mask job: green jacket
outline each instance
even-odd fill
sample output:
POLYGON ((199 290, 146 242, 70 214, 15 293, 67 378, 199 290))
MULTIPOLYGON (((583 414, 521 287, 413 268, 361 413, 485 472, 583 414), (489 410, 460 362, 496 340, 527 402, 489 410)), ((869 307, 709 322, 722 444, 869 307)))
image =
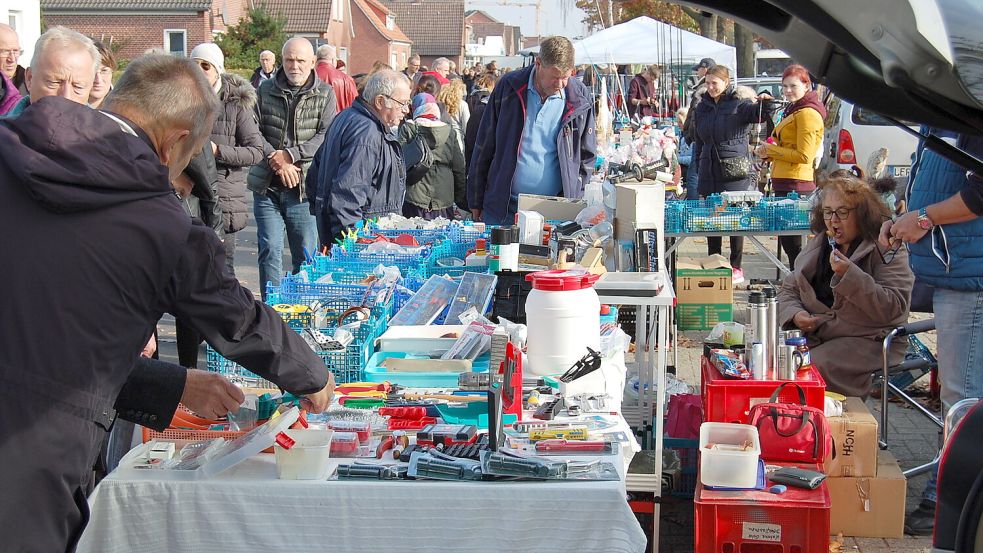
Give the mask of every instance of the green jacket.
MULTIPOLYGON (((307 197, 303 190, 306 174, 314 155, 320 146, 337 111, 337 105, 332 88, 320 80, 313 71, 307 82, 302 86, 297 94, 292 93, 282 68, 279 68, 274 77, 261 83, 257 92, 256 110, 261 134, 264 140, 264 154, 268 155, 277 150, 286 150, 301 169, 300 183, 297 188, 301 198, 307 197)), ((264 195, 276 176, 265 158, 260 163, 251 167, 247 179, 248 189, 264 195)))
POLYGON ((418 133, 424 137, 434 156, 434 164, 426 175, 417 183, 406 188, 405 202, 429 210, 443 209, 455 205, 466 206, 466 173, 464 156, 456 131, 443 121, 429 122, 425 125, 412 122, 404 123, 400 130, 399 140, 401 144, 409 143, 418 133))

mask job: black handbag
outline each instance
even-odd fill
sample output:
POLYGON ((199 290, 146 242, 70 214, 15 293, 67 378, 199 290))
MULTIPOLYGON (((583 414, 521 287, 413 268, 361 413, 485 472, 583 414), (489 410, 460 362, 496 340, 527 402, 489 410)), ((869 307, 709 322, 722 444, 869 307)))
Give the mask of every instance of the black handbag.
POLYGON ((410 186, 415 184, 422 180, 430 170, 434 164, 434 158, 432 150, 425 137, 425 136, 416 131, 412 139, 402 146, 402 150, 403 158, 406 169, 406 185, 410 186))
POLYGON ((722 179, 726 181, 733 181, 747 179, 750 175, 751 167, 749 158, 746 156, 737 156, 739 157, 723 158, 720 159, 721 174, 722 179))

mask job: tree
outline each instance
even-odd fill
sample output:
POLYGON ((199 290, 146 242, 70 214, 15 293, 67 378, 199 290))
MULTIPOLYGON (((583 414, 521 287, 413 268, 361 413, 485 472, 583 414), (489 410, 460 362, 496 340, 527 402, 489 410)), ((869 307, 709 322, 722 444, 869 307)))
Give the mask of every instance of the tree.
POLYGON ((271 14, 266 11, 265 6, 261 5, 249 10, 246 16, 241 19, 237 24, 227 29, 226 33, 217 37, 215 42, 222 50, 225 55, 225 64, 227 68, 251 69, 257 65, 260 53, 264 50, 279 52, 282 46, 288 37, 284 31, 286 19, 282 14, 271 14))
POLYGON ((738 77, 754 77, 754 58, 753 51, 754 35, 749 29, 739 24, 734 24, 734 44, 737 56, 737 67, 736 69, 738 77))

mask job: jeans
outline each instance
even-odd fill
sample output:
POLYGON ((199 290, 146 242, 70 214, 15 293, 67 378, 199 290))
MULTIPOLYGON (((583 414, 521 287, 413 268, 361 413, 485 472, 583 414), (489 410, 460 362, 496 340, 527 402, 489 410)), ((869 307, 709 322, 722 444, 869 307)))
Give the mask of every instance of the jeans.
POLYGON ((698 168, 695 164, 688 166, 684 166, 686 170, 684 183, 686 194, 685 199, 690 200, 699 199, 698 188, 698 168))
POLYGON ((278 286, 282 278, 283 243, 285 234, 289 245, 292 263, 292 272, 296 273, 308 255, 314 255, 317 250, 318 237, 315 217, 311 214, 308 202, 301 201, 298 189, 274 189, 270 188, 265 195, 254 193, 254 214, 257 226, 259 275, 262 294, 265 301, 267 282, 278 286))
MULTIPOLYGON (((983 291, 960 291, 936 287, 933 298, 937 336, 937 354, 943 411, 947 410, 962 399, 983 397, 983 302, 983 291)), ((937 472, 933 472, 923 493, 923 499, 936 502, 936 484, 937 472)))

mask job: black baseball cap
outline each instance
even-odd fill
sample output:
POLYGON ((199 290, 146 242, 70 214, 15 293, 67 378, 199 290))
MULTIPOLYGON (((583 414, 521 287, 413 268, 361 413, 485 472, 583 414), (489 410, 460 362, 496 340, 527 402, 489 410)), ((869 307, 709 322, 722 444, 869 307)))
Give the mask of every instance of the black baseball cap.
POLYGON ((710 68, 716 65, 716 62, 711 58, 702 58, 699 63, 692 68, 694 71, 700 68, 710 68))

